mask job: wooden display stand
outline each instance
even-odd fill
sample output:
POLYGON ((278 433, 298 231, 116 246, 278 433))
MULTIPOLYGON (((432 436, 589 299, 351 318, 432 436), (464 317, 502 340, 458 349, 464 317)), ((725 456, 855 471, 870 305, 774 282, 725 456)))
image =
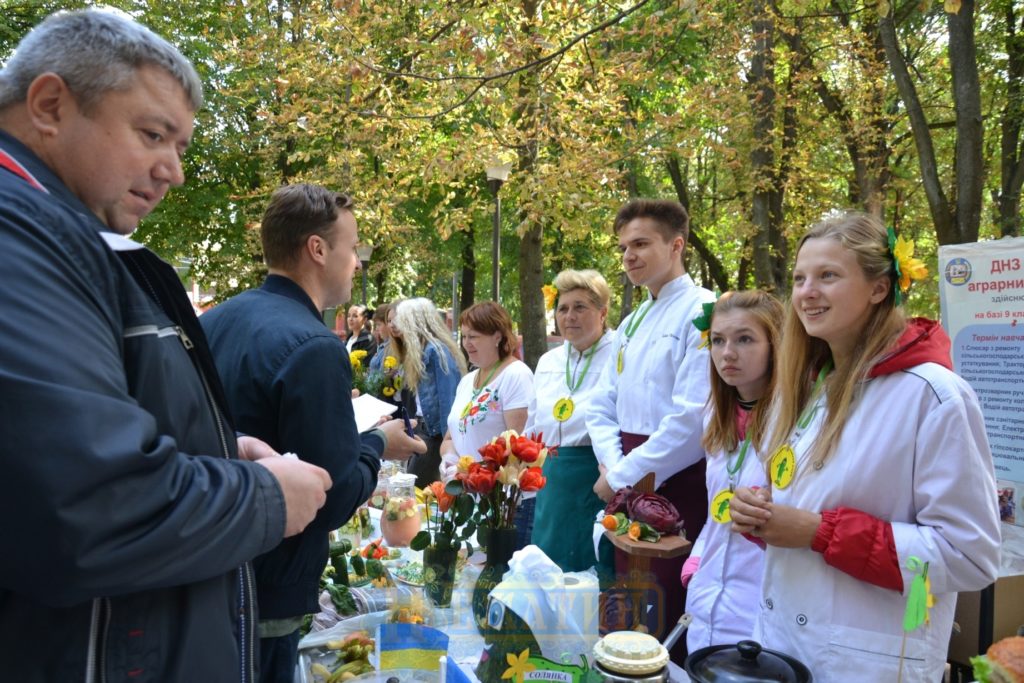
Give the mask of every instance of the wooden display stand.
MULTIPOLYGON (((692 548, 692 543, 684 537, 679 535, 662 536, 657 542, 636 541, 630 538, 626 534, 616 535, 614 531, 605 529, 604 535, 615 546, 627 555, 627 573, 625 577, 620 577, 621 586, 629 590, 636 590, 644 585, 650 575, 650 564, 652 559, 666 559, 688 555, 692 548)), ((621 625, 631 629, 647 632, 644 626, 645 602, 632 602, 632 627, 627 623, 621 625)), ((634 490, 643 493, 652 493, 654 489, 654 473, 649 473, 634 486, 634 490)))
MULTIPOLYGON (((614 546, 629 555, 629 571, 646 572, 649 568, 651 559, 666 559, 681 556, 688 555, 692 547, 692 543, 682 536, 676 535, 670 535, 662 536, 657 542, 637 541, 630 538, 627 534, 617 535, 614 531, 605 530, 605 536, 614 546)), ((653 473, 648 473, 633 489, 641 493, 650 493, 654 491, 654 484, 655 478, 653 473)))

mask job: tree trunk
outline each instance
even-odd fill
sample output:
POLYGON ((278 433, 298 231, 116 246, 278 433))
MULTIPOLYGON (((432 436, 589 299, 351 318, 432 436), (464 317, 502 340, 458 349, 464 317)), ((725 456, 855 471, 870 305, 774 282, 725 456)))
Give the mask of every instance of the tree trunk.
POLYGON ((476 263, 474 247, 474 237, 471 225, 463 232, 464 240, 461 262, 462 275, 461 279, 462 283, 459 306, 460 310, 464 311, 474 304, 475 298, 476 263))
POLYGON ((774 20, 763 0, 758 0, 754 4, 753 37, 754 45, 748 82, 751 87, 749 97, 753 115, 753 145, 751 155, 753 184, 752 219, 756 231, 753 237, 753 260, 756 285, 770 291, 775 289, 775 276, 771 251, 772 213, 772 194, 775 184, 774 120, 776 95, 774 81, 774 20))
POLYGON ((704 242, 695 224, 696 222, 693 217, 685 178, 678 159, 674 154, 666 159, 665 163, 678 199, 690 215, 690 234, 688 242, 699 255, 707 267, 711 279, 715 287, 724 292, 730 289, 729 277, 727 272, 717 255, 713 254, 704 242))
POLYGON ((984 134, 981 110, 981 97, 974 32, 974 0, 964 0, 957 14, 947 14, 949 35, 949 51, 956 116, 956 206, 955 211, 957 235, 960 242, 977 242, 980 227, 984 180, 983 142, 984 134))
POLYGON ((897 89, 906 108, 918 157, 919 166, 926 198, 940 244, 956 243, 955 231, 946 196, 940 182, 936 165, 934 148, 926 119, 915 87, 908 70, 906 62, 899 47, 893 17, 887 16, 879 20, 879 31, 886 55, 897 89))
MULTIPOLYGON (((543 251, 542 247, 543 225, 536 219, 527 219, 523 216, 526 227, 522 230, 519 248, 519 281, 520 315, 519 326, 523 341, 524 361, 531 369, 535 368, 540 356, 547 351, 546 326, 542 289, 543 283, 543 251)), ((518 93, 520 104, 516 125, 527 144, 520 146, 518 172, 524 178, 533 173, 538 151, 538 106, 541 87, 538 69, 532 68, 519 76, 518 93)), ((537 15, 539 0, 522 0, 523 17, 520 25, 524 35, 530 37, 535 33, 534 22, 537 15)), ((525 56, 527 62, 533 61, 539 54, 537 47, 532 47, 529 54, 525 56)))

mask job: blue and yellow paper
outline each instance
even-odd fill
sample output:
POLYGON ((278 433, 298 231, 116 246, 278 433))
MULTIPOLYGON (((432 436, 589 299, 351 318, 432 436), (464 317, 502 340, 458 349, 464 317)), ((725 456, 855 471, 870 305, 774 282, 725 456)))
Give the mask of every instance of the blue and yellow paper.
POLYGON ((433 628, 416 624, 390 623, 379 625, 376 639, 379 658, 379 670, 414 669, 429 671, 440 671, 440 657, 447 654, 449 638, 445 633, 433 628))

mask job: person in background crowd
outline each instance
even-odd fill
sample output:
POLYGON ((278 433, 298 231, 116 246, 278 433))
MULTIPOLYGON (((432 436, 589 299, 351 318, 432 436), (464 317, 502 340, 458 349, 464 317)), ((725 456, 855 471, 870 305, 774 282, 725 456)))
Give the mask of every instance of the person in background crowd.
POLYGON ((396 307, 392 320, 392 344, 397 358, 403 369, 403 386, 414 395, 415 414, 419 419, 419 431, 428 448, 423 455, 415 456, 408 462, 407 471, 416 475, 416 487, 425 488, 439 479, 440 449, 460 378, 466 373, 466 365, 461 353, 433 303, 423 297, 403 301, 396 307))
MULTIPOLYGON (((613 361, 603 369, 600 385, 587 409, 586 423, 602 472, 593 490, 607 502, 619 488, 635 485, 649 473, 655 474, 655 489, 676 506, 684 522, 687 537, 696 540, 707 518, 704 450, 701 444, 703 408, 708 396, 708 354, 701 346, 701 337, 692 322, 702 311, 702 304, 713 301, 712 293, 695 285, 683 267, 689 217, 680 203, 666 200, 636 199, 620 208, 614 223, 624 268, 632 284, 648 287, 650 296, 623 321, 613 338, 613 361)), ((651 561, 651 569, 662 593, 650 615, 652 633, 661 640, 681 616, 686 594, 679 580, 683 558, 651 561)), ((622 576, 627 570, 627 557, 616 550, 616 570, 622 576)), ((686 652, 684 642, 673 648, 673 660, 681 664, 686 652)))
POLYGON ((0 269, 6 280, 0 296, 0 391, 4 404, 0 425, 0 513, 5 521, 0 567, 0 671, 5 682, 158 680, 164 683, 255 680, 254 592, 248 560, 302 531, 324 502, 331 477, 320 467, 282 457, 258 438, 233 436, 221 386, 201 328, 174 268, 128 237, 173 187, 184 183, 182 161, 203 96, 195 69, 174 47, 122 13, 105 9, 52 14, 25 36, 0 73, 0 269), (75 320, 74 344, 61 332, 69 315, 75 320))
POLYGON ((327 496, 327 502, 304 532, 287 540, 254 561, 260 619, 260 680, 264 683, 292 683, 298 658, 299 629, 304 615, 318 612, 319 581, 328 560, 328 533, 346 523, 375 489, 381 458, 404 460, 426 446, 405 434, 402 421, 391 420, 362 435, 357 430, 351 400, 351 368, 343 344, 323 323, 322 310, 347 302, 359 261, 354 250, 359 238, 351 198, 316 185, 296 184, 280 188, 272 195, 261 224, 262 247, 269 273, 261 288, 245 292, 213 308, 200 318, 226 391, 229 405, 241 431, 262 439, 278 451, 295 453, 300 459, 323 467, 337 484, 327 496))
POLYGON ((366 358, 372 358, 376 352, 376 345, 370 330, 372 312, 368 310, 366 306, 358 305, 351 305, 348 311, 346 321, 349 332, 345 347, 350 355, 355 350, 366 351, 366 358))
POLYGON ((386 302, 374 310, 372 319, 373 339, 377 349, 369 362, 368 368, 370 372, 381 371, 384 358, 390 353, 391 343, 391 335, 388 323, 388 315, 391 305, 386 302))
MULTIPOLYGON (((517 340, 509 313, 499 304, 491 300, 472 305, 460 314, 462 345, 475 369, 464 376, 459 383, 452 408, 447 418, 447 432, 441 446, 443 478, 453 478, 459 456, 469 455, 480 461, 479 448, 508 429, 522 434, 526 424, 529 405, 533 398, 533 375, 528 366, 515 356, 517 340)), ((535 498, 525 493, 518 507, 515 521, 520 549, 529 544, 532 528, 535 498)))
POLYGON ((763 545, 731 532, 728 501, 737 486, 767 487, 766 473, 758 455, 767 436, 768 419, 775 382, 776 357, 784 313, 782 305, 767 292, 754 290, 726 292, 715 302, 712 314, 702 315, 700 323, 709 331, 711 395, 708 400, 703 443, 707 456, 708 519, 683 566, 681 581, 687 589, 686 612, 694 617, 686 633, 689 652, 714 645, 734 644, 753 637, 755 611, 749 608, 759 600, 763 565, 763 545))
POLYGON ((905 318, 901 302, 911 279, 927 276, 923 264, 912 256, 913 244, 898 240, 873 216, 854 212, 831 216, 812 226, 798 244, 791 295, 782 339, 774 421, 766 455, 771 488, 738 488, 730 506, 734 529, 760 538, 768 545, 756 637, 764 646, 791 654, 808 665, 816 682, 941 681, 958 592, 979 590, 997 579, 1000 553, 1000 532, 991 455, 978 399, 967 383, 951 371, 950 340, 935 321, 905 318), (915 573, 935 602, 918 593, 922 623, 905 632, 904 619, 915 573))
POLYGON ((558 294, 555 310, 556 323, 565 340, 562 345, 544 354, 538 362, 534 378, 535 398, 530 407, 526 433, 543 432, 546 444, 558 446, 557 456, 545 459, 542 471, 548 482, 537 494, 532 541, 564 571, 583 571, 597 564, 593 540, 594 517, 605 505, 592 490, 600 474, 585 422, 585 412, 601 371, 612 356, 611 334, 605 330, 610 291, 604 278, 595 270, 566 270, 558 274, 553 282, 558 294))

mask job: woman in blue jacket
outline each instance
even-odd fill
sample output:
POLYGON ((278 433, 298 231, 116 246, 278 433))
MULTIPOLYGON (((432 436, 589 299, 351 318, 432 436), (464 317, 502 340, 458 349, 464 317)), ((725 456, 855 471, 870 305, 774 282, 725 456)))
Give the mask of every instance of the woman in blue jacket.
POLYGON ((444 324, 444 319, 432 302, 424 298, 414 298, 400 303, 389 311, 389 325, 392 336, 392 349, 403 369, 404 386, 414 395, 420 435, 427 445, 427 452, 409 459, 407 470, 417 476, 416 486, 423 488, 439 478, 440 448, 446 429, 446 421, 452 406, 460 378, 466 371, 465 361, 451 333, 444 324))

